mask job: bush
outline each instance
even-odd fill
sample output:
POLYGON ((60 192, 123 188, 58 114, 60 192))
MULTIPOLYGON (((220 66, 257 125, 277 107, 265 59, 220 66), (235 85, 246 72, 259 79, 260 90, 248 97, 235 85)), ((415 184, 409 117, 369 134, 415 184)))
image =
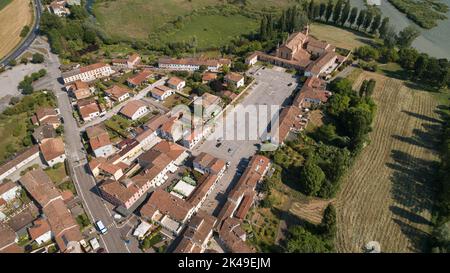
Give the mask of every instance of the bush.
POLYGON ((43 55, 39 53, 34 53, 32 57, 32 58, 31 62, 36 64, 37 63, 43 63, 44 61, 44 55, 43 55))

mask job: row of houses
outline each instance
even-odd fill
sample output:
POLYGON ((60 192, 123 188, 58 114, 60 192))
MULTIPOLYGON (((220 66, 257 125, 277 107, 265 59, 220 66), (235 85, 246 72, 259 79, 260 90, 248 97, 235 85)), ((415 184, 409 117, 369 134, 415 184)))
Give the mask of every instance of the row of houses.
POLYGON ((229 67, 231 66, 231 60, 222 58, 220 59, 193 58, 182 58, 178 59, 172 58, 160 58, 158 61, 158 67, 161 69, 173 71, 196 71, 203 67, 208 71, 217 72, 225 65, 229 67))

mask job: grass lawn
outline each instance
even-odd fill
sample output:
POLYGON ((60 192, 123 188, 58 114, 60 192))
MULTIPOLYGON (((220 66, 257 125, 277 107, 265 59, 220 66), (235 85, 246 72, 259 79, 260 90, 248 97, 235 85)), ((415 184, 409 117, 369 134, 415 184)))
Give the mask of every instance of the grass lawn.
POLYGON ((163 103, 164 106, 170 108, 170 109, 177 105, 182 104, 188 105, 190 101, 186 98, 177 94, 176 94, 169 96, 163 103))
POLYGON ((353 30, 348 30, 325 24, 317 23, 313 23, 311 26, 310 34, 320 40, 324 40, 333 45, 337 47, 348 49, 353 49, 365 45, 372 43, 372 39, 368 36, 353 30))
POLYGON ((197 38, 197 45, 199 49, 213 48, 217 48, 229 42, 233 39, 243 34, 249 33, 256 30, 259 25, 259 21, 240 15, 227 16, 209 15, 198 15, 185 22, 184 26, 180 29, 173 33, 171 33, 162 39, 167 42, 187 42, 191 41, 193 36, 197 38))
POLYGON ((128 134, 127 128, 131 127, 131 123, 132 122, 120 115, 114 115, 109 119, 104 122, 105 126, 109 129, 115 132, 123 137, 127 137, 129 133, 128 134))
POLYGON ((64 164, 56 164, 58 165, 53 166, 57 168, 53 168, 53 167, 45 169, 45 171, 54 183, 59 183, 63 181, 67 176, 67 175, 64 164))

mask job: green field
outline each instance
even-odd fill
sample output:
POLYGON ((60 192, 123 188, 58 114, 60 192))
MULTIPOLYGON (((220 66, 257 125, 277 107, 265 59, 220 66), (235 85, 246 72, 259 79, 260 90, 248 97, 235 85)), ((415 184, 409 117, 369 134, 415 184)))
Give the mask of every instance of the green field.
POLYGON ((200 15, 194 17, 181 28, 177 31, 166 36, 163 40, 167 42, 190 42, 194 36, 197 38, 197 45, 198 49, 216 48, 231 41, 232 39, 244 34, 254 31, 258 28, 259 22, 253 19, 239 15, 226 16, 208 15, 200 15))
MULTIPOLYGON (((218 0, 154 0, 150 1, 146 0, 126 0, 114 1, 98 0, 94 5, 94 13, 98 22, 107 33, 115 38, 141 39, 145 39, 154 34, 160 29, 175 21, 179 17, 183 17, 191 14, 194 12, 207 12, 210 10, 205 7, 220 6, 224 5, 228 1, 218 0)), ((246 10, 259 10, 266 9, 271 10, 285 7, 296 2, 295 0, 247 0, 245 6, 246 10)), ((190 28, 197 29, 201 20, 195 17, 193 21, 184 27, 188 31, 190 28)), ((228 21, 223 24, 227 24, 238 25, 235 22, 228 21)), ((210 18, 203 22, 204 26, 209 26, 205 22, 210 22, 210 18)), ((240 33, 234 29, 231 34, 240 33)), ((223 28, 228 31, 231 27, 223 28)), ((217 19, 222 23, 225 21, 217 19)), ((229 33, 224 33, 226 37, 229 33)), ((186 36, 190 36, 187 32, 186 36)))
POLYGON ((0 10, 1 10, 5 7, 10 3, 13 1, 11 0, 0 0, 0 10))

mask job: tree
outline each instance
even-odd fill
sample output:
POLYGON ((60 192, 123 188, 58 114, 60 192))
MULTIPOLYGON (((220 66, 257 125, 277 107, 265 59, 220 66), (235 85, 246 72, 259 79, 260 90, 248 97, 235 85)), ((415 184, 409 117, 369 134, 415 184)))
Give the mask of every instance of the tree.
POLYGON ((320 237, 311 233, 301 226, 295 226, 289 229, 289 234, 287 244, 287 252, 292 253, 322 253, 329 252, 326 245, 320 237))
POLYGON ((350 15, 348 20, 350 27, 352 27, 356 20, 358 13, 358 9, 355 7, 354 6, 351 10, 350 15))
POLYGON ((30 27, 27 25, 25 25, 22 29, 20 35, 20 37, 24 38, 25 37, 26 37, 30 30, 30 27))
POLYGON ((320 5, 318 4, 314 4, 313 9, 313 17, 311 18, 315 19, 319 17, 320 13, 320 5))
POLYGON ((366 61, 369 61, 378 59, 379 53, 376 49, 370 46, 362 46, 358 48, 357 48, 355 52, 355 55, 362 59, 366 61))
POLYGON ((397 34, 394 27, 390 25, 389 25, 383 37, 384 45, 389 48, 394 48, 397 42, 397 34))
POLYGON ((343 0, 338 0, 335 7, 334 6, 332 21, 337 24, 339 23, 338 19, 339 20, 341 13, 343 2, 343 0))
POLYGON ((266 16, 263 16, 262 20, 261 18, 260 29, 259 34, 260 40, 264 41, 267 40, 267 20, 266 16))
POLYGON ((414 66, 419 56, 419 54, 417 50, 413 48, 401 48, 398 53, 399 57, 398 62, 402 67, 403 68, 407 70, 411 70, 414 69, 414 66))
POLYGON ((381 22, 381 16, 382 15, 378 14, 374 17, 372 24, 370 28, 370 32, 373 33, 377 33, 375 32, 379 29, 381 22))
POLYGON ((421 54, 417 59, 414 65, 414 75, 419 78, 421 78, 424 74, 427 68, 428 62, 428 56, 424 54, 421 54))
POLYGON ((324 211, 323 217, 320 226, 322 231, 324 235, 327 239, 332 239, 335 237, 337 229, 336 218, 336 210, 334 206, 330 203, 326 208, 324 211))
POLYGON ((37 63, 43 63, 44 61, 44 55, 43 55, 39 53, 35 53, 32 55, 32 59, 31 62, 36 64, 37 63))
POLYGON ((335 117, 337 117, 342 113, 349 107, 350 103, 350 97, 340 94, 334 94, 330 99, 328 105, 327 112, 331 115, 335 117))
POLYGON ((365 10, 361 10, 358 15, 356 22, 357 27, 358 31, 363 24, 365 19, 366 13, 366 11, 365 10))
POLYGON ((367 30, 371 24, 373 16, 372 12, 369 9, 369 12, 368 10, 364 19, 363 27, 367 32, 367 30))
POLYGON ((343 26, 345 24, 349 17, 351 7, 350 4, 349 0, 347 0, 342 10, 342 14, 340 20, 341 25, 343 26))
POLYGON ((308 15, 310 19, 314 19, 314 4, 315 6, 314 0, 312 0, 309 2, 308 11, 308 15))
POLYGON ((25 56, 21 58, 20 63, 25 64, 25 66, 28 62, 29 61, 28 58, 26 58, 25 56))
POLYGON ((383 63, 393 62, 397 62, 399 58, 397 50, 395 48, 383 47, 378 50, 379 52, 379 61, 383 63))
POLYGON ((326 8, 327 10, 327 5, 324 3, 320 3, 319 15, 319 19, 321 19, 325 14, 326 8))
POLYGON ((405 48, 410 47, 413 41, 420 35, 420 31, 415 27, 411 25, 409 26, 408 26, 398 33, 397 44, 399 47, 400 48, 405 48))
POLYGON ((307 160, 302 170, 303 182, 304 182, 303 186, 304 188, 305 194, 312 196, 315 196, 320 189, 323 182, 325 178, 325 175, 321 168, 316 164, 311 161, 313 160, 307 160))
POLYGON ((381 38, 385 38, 384 37, 388 29, 389 23, 389 17, 384 17, 378 31, 379 31, 379 34, 381 38))
POLYGON ((208 69, 206 65, 200 65, 198 71, 198 72, 202 73, 208 69))
POLYGON ((330 22, 329 21, 333 12, 333 7, 334 9, 333 2, 332 0, 328 0, 328 1, 325 14, 325 18, 326 22, 330 22))

